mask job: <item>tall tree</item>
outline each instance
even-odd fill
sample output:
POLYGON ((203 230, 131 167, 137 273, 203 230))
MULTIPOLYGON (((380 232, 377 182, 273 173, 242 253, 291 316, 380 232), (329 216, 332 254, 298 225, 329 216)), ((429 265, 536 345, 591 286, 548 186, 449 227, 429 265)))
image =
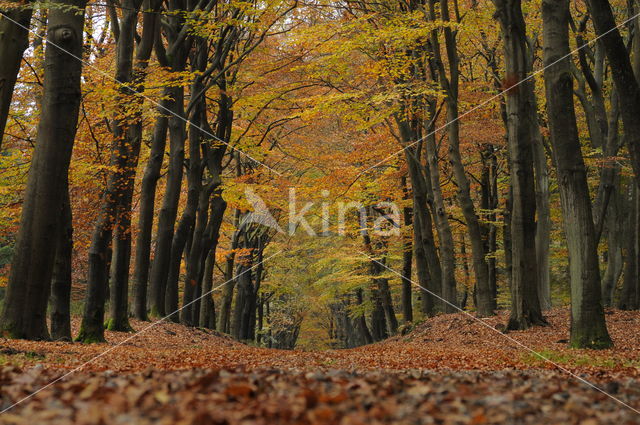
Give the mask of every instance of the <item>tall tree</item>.
POLYGON ((620 310, 633 310, 638 309, 639 284, 638 266, 639 268, 638 255, 638 188, 634 181, 629 183, 627 199, 625 201, 628 213, 627 222, 625 228, 625 245, 624 254, 625 258, 624 277, 617 306, 620 310))
POLYGON ((0 10, 0 57, 3 59, 0 62, 0 149, 2 146, 2 142, 9 113, 10 106, 17 78, 24 53, 28 46, 29 29, 32 13, 31 2, 17 1, 9 1, 10 8, 4 10, 0 10))
MULTIPOLYGON (((412 322, 413 318, 412 291, 412 265, 413 255, 412 236, 407 231, 403 236, 403 257, 402 280, 402 310, 405 323, 412 322)), ((405 206, 403 210, 403 218, 405 226, 412 226, 412 208, 409 206, 405 206)), ((402 180, 403 196, 405 201, 409 199, 408 189, 406 183, 406 177, 403 176, 402 180)))
POLYGON ((60 227, 59 214, 51 214, 60 209, 66 188, 67 175, 76 131, 81 95, 81 77, 84 15, 85 1, 66 1, 54 0, 49 11, 49 22, 45 55, 45 80, 36 145, 28 179, 17 242, 8 283, 7 293, 0 321, 1 334, 17 338, 44 339, 49 337, 46 322, 46 312, 55 257, 55 247, 60 227))
MULTIPOLYGON (((449 146, 449 157, 457 187, 457 196, 466 224, 472 250, 472 261, 476 282, 477 314, 482 317, 493 315, 496 305, 491 289, 486 258, 486 248, 482 238, 482 233, 480 223, 470 191, 470 182, 465 170, 460 149, 459 98, 459 58, 457 50, 456 34, 450 25, 445 25, 443 29, 444 39, 444 49, 447 61, 446 66, 442 56, 439 31, 435 28, 431 33, 430 39, 432 46, 433 62, 438 74, 438 82, 446 95, 447 119, 447 131, 449 146)), ((450 21, 449 5, 448 0, 440 0, 440 17, 446 22, 450 21)), ((428 0, 428 19, 435 22, 437 18, 436 4, 435 0, 428 0)))
POLYGON ((624 139, 630 152, 631 162, 638 185, 640 185, 640 122, 637 118, 640 114, 640 86, 634 72, 628 52, 616 23, 611 6, 608 0, 588 0, 589 9, 597 35, 599 36, 610 65, 611 75, 620 101, 620 113, 624 128, 624 139))
MULTIPOLYGON (((100 212, 93 231, 89 253, 86 300, 81 327, 77 340, 84 342, 104 341, 104 313, 109 273, 107 266, 109 246, 114 235, 114 227, 118 225, 113 242, 111 265, 114 281, 112 305, 115 310, 125 302, 127 295, 124 287, 128 281, 128 264, 130 252, 130 217, 126 212, 128 201, 130 180, 135 169, 133 162, 137 163, 141 133, 139 125, 126 109, 136 91, 129 86, 133 83, 134 55, 137 21, 142 0, 128 0, 123 3, 123 14, 119 24, 119 30, 116 45, 116 65, 115 78, 117 82, 120 97, 119 110, 113 122, 113 138, 110 164, 113 169, 108 178, 107 186, 102 196, 100 212)), ((113 322, 108 325, 115 330, 128 330, 126 315, 115 314, 123 323, 113 322)), ((136 98, 134 105, 140 106, 136 98)))
MULTIPOLYGON (((131 122, 127 124, 126 133, 127 145, 125 169, 122 178, 122 192, 119 196, 119 203, 115 230, 113 240, 113 249, 110 299, 110 317, 107 323, 107 329, 117 331, 127 331, 131 329, 128 320, 129 273, 130 267, 132 238, 131 233, 131 219, 135 180, 143 134, 142 112, 143 100, 139 94, 143 92, 147 68, 159 27, 157 11, 160 5, 159 0, 145 0, 142 6, 146 11, 143 15, 141 36, 135 50, 133 66, 131 70, 131 83, 134 97, 131 101, 134 110, 131 118, 131 122)), ((129 26, 122 23, 121 31, 129 26)))
POLYGON ((536 197, 533 165, 535 138, 537 122, 533 80, 527 78, 532 68, 529 55, 525 23, 520 0, 494 0, 502 31, 506 72, 505 81, 517 82, 521 84, 506 92, 507 133, 511 170, 512 200, 511 223, 511 253, 512 257, 511 284, 511 314, 507 329, 525 329, 533 325, 542 325, 546 323, 542 315, 538 293, 535 213, 536 209, 536 197))
POLYGON ((606 348, 612 345, 606 326, 603 307, 601 301, 600 276, 595 233, 585 167, 579 140, 573 100, 573 82, 569 52, 568 24, 569 20, 569 0, 544 0, 542 4, 544 45, 545 83, 549 126, 560 191, 564 225, 569 254, 571 289, 571 328, 570 345, 579 348, 606 348))
MULTIPOLYGON (((172 87, 169 94, 170 99, 166 111, 169 115, 167 124, 169 129, 169 160, 166 183, 166 187, 158 219, 154 257, 149 277, 149 304, 150 314, 155 317, 164 316, 166 299, 168 277, 174 231, 181 191, 184 163, 186 134, 185 127, 184 86, 172 87)), ((166 32, 168 40, 168 46, 165 51, 164 45, 159 39, 155 45, 156 55, 161 65, 168 67, 174 72, 180 72, 184 71, 193 40, 188 34, 188 29, 179 13, 169 17, 167 24, 172 30, 166 32)), ((173 0, 170 4, 171 10, 178 10, 182 4, 173 0)), ((143 267, 146 262, 144 258, 138 267, 143 267)), ((150 227, 146 227, 146 231, 151 232, 150 227)), ((151 227, 151 222, 146 225, 151 227)))

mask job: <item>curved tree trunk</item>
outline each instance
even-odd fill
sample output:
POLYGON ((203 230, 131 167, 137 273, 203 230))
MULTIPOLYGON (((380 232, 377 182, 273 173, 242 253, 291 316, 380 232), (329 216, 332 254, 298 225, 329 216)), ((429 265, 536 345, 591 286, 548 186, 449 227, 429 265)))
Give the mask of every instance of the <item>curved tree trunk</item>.
MULTIPOLYGON (((142 98, 138 96, 133 99, 136 109, 134 113, 135 121, 126 129, 127 135, 127 163, 123 175, 124 183, 121 189, 120 202, 113 244, 113 252, 111 282, 112 284, 110 308, 110 318, 107 324, 107 329, 114 331, 130 331, 128 299, 129 295, 129 277, 132 245, 131 226, 131 220, 134 186, 143 134, 142 115, 142 98)), ((145 9, 153 9, 143 14, 142 29, 142 35, 138 44, 131 79, 137 93, 141 93, 144 89, 146 70, 152 52, 158 26, 157 15, 154 11, 158 8, 159 2, 155 0, 152 8, 149 0, 145 1, 145 9)), ((121 33, 127 26, 123 18, 121 33)), ((132 29, 135 38, 135 23, 132 29)))
MULTIPOLYGON (((117 232, 119 236, 114 242, 113 252, 116 256, 112 261, 111 268, 113 272, 115 299, 122 300, 123 296, 120 292, 128 286, 128 269, 130 249, 130 219, 127 210, 128 199, 133 184, 131 180, 135 175, 135 168, 141 141, 141 123, 135 123, 130 125, 126 123, 127 111, 122 110, 113 123, 114 137, 110 164, 114 169, 109 176, 107 186, 102 198, 102 207, 95 227, 89 252, 88 277, 88 288, 80 333, 76 340, 84 342, 104 341, 104 309, 108 272, 106 265, 108 248, 115 224, 121 226, 117 232)), ((129 0, 123 3, 126 7, 121 18, 116 49, 116 72, 115 79, 121 84, 119 88, 121 108, 132 100, 133 91, 128 85, 134 81, 134 50, 138 12, 143 0, 129 0)), ((111 325, 112 329, 123 330, 129 327, 121 323, 115 323, 118 327, 111 325)), ((137 109, 141 106, 138 99, 133 99, 137 109)), ((116 316, 123 318, 121 312, 116 316)), ((148 33, 145 42, 150 37, 148 33)))
MULTIPOLYGON (((459 77, 457 49, 455 37, 450 27, 444 27, 445 47, 449 71, 448 75, 441 57, 439 37, 439 32, 435 30, 431 32, 431 41, 433 48, 433 60, 438 72, 440 85, 446 94, 447 117, 448 127, 449 157, 457 187, 457 198, 465 220, 472 251, 472 261, 474 273, 476 280, 476 296, 477 314, 481 317, 493 315, 496 307, 489 280, 485 246, 482 237, 481 227, 470 192, 470 183, 465 171, 460 150, 458 98, 458 85, 459 77)), ((448 0, 440 0, 440 9, 443 20, 449 21, 448 0)), ((435 0, 429 0, 429 12, 431 20, 436 21, 435 0)))
POLYGON ((610 65, 611 74, 620 104, 620 114, 623 124, 625 141, 628 147, 636 181, 640 186, 640 121, 638 117, 640 113, 640 86, 633 69, 628 52, 616 23, 611 6, 608 0, 588 0, 590 14, 594 27, 605 52, 610 65))
MULTIPOLYGON (((522 330, 534 325, 543 325, 547 323, 542 314, 538 293, 536 238, 536 199, 534 173, 534 151, 537 120, 533 82, 528 80, 506 93, 507 132, 511 169, 512 197, 511 228, 512 242, 511 313, 507 329, 522 330)), ((520 0, 494 0, 504 39, 507 80, 521 81, 525 79, 531 70, 527 45, 525 21, 522 12, 520 0)))
POLYGON ((45 53, 45 83, 36 145, 29 174, 14 257, 12 263, 4 305, 0 321, 0 334, 15 338, 44 339, 49 337, 46 322, 46 313, 55 258, 55 247, 60 226, 59 215, 51 213, 60 209, 66 188, 67 175, 76 131, 81 94, 81 63, 55 46, 59 46, 76 56, 82 56, 84 14, 76 12, 85 8, 85 1, 54 1, 54 5, 67 5, 74 6, 73 10, 63 7, 52 7, 49 14, 48 44, 45 53))
MULTIPOLYGON (((427 183, 422 172, 423 168, 419 162, 419 150, 411 148, 405 150, 411 181, 413 200, 414 250, 418 280, 421 287, 421 304, 423 313, 430 317, 434 315, 437 302, 436 295, 441 296, 442 285, 442 270, 433 235, 432 217, 428 205, 428 194, 427 183)), ((402 121, 398 123, 404 142, 410 143, 418 138, 410 136, 415 133, 408 130, 408 125, 402 121)))
MULTIPOLYGON (((428 172, 433 199, 431 205, 439 241, 439 250, 442 268, 442 296, 447 302, 443 303, 443 311, 446 313, 456 312, 457 300, 455 269, 456 265, 454 244, 453 237, 441 189, 440 172, 438 166, 438 154, 436 144, 434 128, 433 124, 427 128, 428 135, 425 140, 428 172)), ((435 103, 431 109, 431 116, 435 116, 435 103)))
POLYGON ((0 58, 3 58, 0 62, 0 149, 2 146, 2 142, 8 117, 12 97, 24 52, 28 46, 29 33, 25 28, 29 28, 32 15, 32 7, 28 4, 29 2, 15 1, 14 4, 27 7, 22 8, 20 7, 7 10, 0 17, 0 58), (18 22, 18 25, 11 20, 18 22), (6 15, 10 20, 3 15, 6 15))
POLYGON ((565 231, 568 246, 571 284, 571 328, 570 345, 579 348, 606 348, 612 345, 606 326, 601 299, 600 274, 597 253, 597 245, 586 173, 579 140, 573 101, 573 85, 570 65, 568 32, 569 14, 569 0, 543 0, 544 65, 548 65, 544 71, 548 116, 560 191, 565 231))
POLYGON ((202 288, 202 292, 203 296, 201 301, 201 305, 199 319, 199 326, 210 329, 215 329, 215 307, 211 292, 213 287, 213 277, 215 262, 215 251, 211 250, 207 256, 204 268, 204 274, 202 288))
POLYGON ((207 230, 204 244, 206 248, 202 259, 206 258, 203 265, 203 272, 201 275, 203 296, 199 314, 199 322, 200 326, 215 329, 215 316, 214 305, 211 292, 213 289, 213 270, 215 263, 215 256, 220 234, 220 230, 227 204, 222 198, 219 193, 215 193, 211 201, 211 207, 210 218, 207 230))
MULTIPOLYGON (((231 303, 232 304, 235 282, 233 278, 234 263, 235 255, 233 254, 229 254, 226 259, 226 266, 224 278, 224 285, 221 299, 220 310, 217 328, 219 332, 230 334, 231 303)), ((232 242, 232 248, 234 245, 232 242)))
MULTIPOLYGON (((185 137, 184 122, 181 117, 184 117, 184 90, 181 86, 172 89, 172 97, 170 110, 172 114, 169 118, 170 157, 167 175, 167 182, 163 201, 158 220, 157 235, 154 257, 149 280, 149 301, 150 315, 154 317, 161 317, 165 315, 165 295, 167 291, 167 280, 169 272, 169 265, 173 256, 173 246, 174 228, 177 216, 182 182, 185 144, 185 137)), ((171 302, 171 306, 178 304, 171 302)), ((181 249, 178 255, 182 255, 181 249)))
POLYGON ((164 99, 161 104, 160 115, 157 119, 154 127, 149 158, 145 168, 141 184, 140 205, 133 280, 134 284, 134 316, 140 320, 147 320, 147 297, 150 263, 151 245, 157 183, 159 179, 166 146, 168 119, 163 110, 170 104, 164 99))

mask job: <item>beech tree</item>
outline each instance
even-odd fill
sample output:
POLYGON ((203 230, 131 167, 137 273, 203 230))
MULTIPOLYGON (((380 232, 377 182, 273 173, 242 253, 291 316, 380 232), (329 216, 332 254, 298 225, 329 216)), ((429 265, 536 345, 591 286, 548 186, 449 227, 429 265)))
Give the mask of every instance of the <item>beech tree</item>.
POLYGON ((536 201, 534 171, 534 155, 535 145, 542 142, 536 139, 537 129, 536 102, 533 90, 534 81, 527 78, 532 69, 525 24, 520 1, 496 0, 495 3, 504 41, 504 49, 506 80, 520 83, 517 87, 507 87, 506 98, 507 133, 512 180, 511 185, 512 206, 511 215, 511 286, 512 306, 508 329, 525 329, 533 325, 543 325, 547 322, 542 316, 538 292, 538 274, 536 242, 536 201))
POLYGON ((84 15, 85 1, 56 1, 49 10, 43 98, 36 145, 29 174, 14 257, 12 262, 6 297, 0 321, 1 333, 15 338, 48 339, 50 335, 46 323, 46 312, 55 260, 57 240, 62 237, 60 230, 60 214, 51 212, 59 211, 65 197, 67 175, 76 132, 81 94, 81 77, 84 15))
POLYGON ((0 149, 2 146, 2 142, 8 117, 11 102, 24 51, 28 48, 29 32, 26 28, 29 28, 33 9, 29 5, 24 2, 15 1, 8 4, 14 7, 1 13, 0 18, 0 55, 3 59, 0 65, 0 149))
POLYGON ((142 325, 137 320, 168 319, 185 326, 215 329, 239 340, 274 348, 293 348, 310 335, 328 347, 356 347, 410 331, 414 322, 464 310, 483 318, 509 309, 505 331, 546 324, 544 310, 571 305, 571 346, 591 348, 610 347, 603 307, 640 308, 638 269, 638 139, 640 36, 634 25, 617 28, 615 22, 635 15, 636 5, 596 0, 584 4, 545 0, 541 6, 516 0, 494 0, 491 8, 444 0, 315 2, 208 0, 129 0, 89 5, 83 18, 84 3, 56 0, 46 12, 31 2, 8 2, 0 18, 0 122, 3 134, 0 162, 0 263, 15 254, 7 277, 0 266, 0 283, 8 282, 0 324, 4 336, 100 342, 111 332, 127 332, 142 325), (83 313, 79 334, 72 335, 73 314, 81 297, 83 313), (43 59, 37 34, 46 32, 50 40, 43 59), (541 57, 545 63, 544 82, 532 76, 541 57), (257 220, 269 211, 269 222, 257 220))
POLYGON ((570 344, 577 348, 606 348, 611 346, 611 340, 607 331, 601 299, 600 276, 593 219, 584 163, 579 141, 573 99, 573 84, 568 55, 569 51, 568 25, 569 21, 569 2, 544 0, 542 10, 543 14, 544 60, 546 67, 544 73, 547 101, 549 125, 562 203, 563 220, 569 253, 571 288, 571 327, 570 344))

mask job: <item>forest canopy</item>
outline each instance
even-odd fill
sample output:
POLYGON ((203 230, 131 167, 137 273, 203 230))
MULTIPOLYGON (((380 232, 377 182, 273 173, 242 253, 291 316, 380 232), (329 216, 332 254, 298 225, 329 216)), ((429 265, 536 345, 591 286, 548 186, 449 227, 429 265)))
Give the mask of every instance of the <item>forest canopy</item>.
POLYGON ((407 331, 432 316, 463 311, 484 319, 508 309, 505 331, 548 325, 546 314, 552 307, 570 306, 570 347, 599 349, 611 347, 604 308, 639 309, 640 95, 640 6, 637 1, 599 0, 396 0, 239 0, 52 0, 45 2, 1 1, 0 30, 0 332, 4 337, 104 342, 105 330, 131 332, 130 319, 173 321, 230 334, 234 339, 274 348, 346 348, 372 343, 407 331), (73 317, 81 318, 80 330, 71 334, 73 317))

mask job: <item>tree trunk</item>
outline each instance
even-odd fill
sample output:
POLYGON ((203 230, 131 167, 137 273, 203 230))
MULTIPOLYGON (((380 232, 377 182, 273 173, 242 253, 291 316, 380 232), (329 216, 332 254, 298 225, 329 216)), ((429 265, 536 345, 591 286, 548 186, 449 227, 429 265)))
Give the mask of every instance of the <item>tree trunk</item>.
POLYGON ((72 213, 67 183, 67 189, 63 194, 62 210, 61 211, 59 233, 55 253, 55 260, 52 278, 50 308, 51 338, 56 341, 62 340, 67 341, 71 340, 70 294, 71 296, 72 274, 73 236, 72 217, 72 213))
POLYGON ((115 229, 112 243, 113 247, 111 258, 110 277, 109 281, 110 285, 109 298, 110 298, 109 309, 109 319, 106 321, 105 328, 111 331, 115 331, 128 332, 132 331, 128 318, 128 275, 131 251, 131 243, 130 234, 128 237, 122 226, 127 224, 127 221, 121 217, 119 222, 115 229))
POLYGON ((175 322, 179 322, 180 315, 178 310, 179 302, 179 281, 182 258, 188 259, 189 241, 191 237, 195 218, 195 204, 191 198, 194 196, 188 194, 187 204, 176 230, 175 234, 172 239, 171 256, 169 259, 168 274, 166 281, 165 305, 164 310, 167 315, 172 315, 168 318, 175 322))
POLYGON ((629 183, 628 195, 626 205, 628 206, 625 210, 628 212, 627 223, 625 227, 624 277, 623 284, 617 306, 620 310, 634 310, 638 309, 637 299, 638 295, 638 238, 637 217, 638 213, 637 206, 638 190, 635 181, 629 183))
MULTIPOLYGON (((138 96, 132 100, 135 105, 135 121, 126 128, 126 137, 127 161, 123 176, 124 183, 121 189, 120 204, 113 243, 114 249, 114 256, 112 262, 112 268, 113 272, 111 276, 112 285, 110 309, 110 319, 107 324, 107 329, 114 331, 132 331, 128 319, 129 274, 130 269, 132 237, 131 232, 131 220, 134 186, 143 134, 142 113, 142 98, 138 96)), ((145 4, 145 9, 154 9, 149 12, 143 14, 142 33, 137 49, 133 69, 129 71, 129 65, 123 66, 122 73, 131 72, 131 79, 137 93, 143 93, 146 70, 152 52, 158 26, 156 10, 161 3, 155 0, 152 8, 147 0, 145 4)), ((120 30, 121 35, 119 41, 123 40, 122 35, 125 29, 132 32, 131 39, 135 39, 137 18, 137 13, 132 18, 134 22, 130 24, 124 19, 134 12, 130 11, 123 18, 120 30)), ((133 41, 130 46, 123 47, 128 58, 122 62, 128 61, 133 53, 133 41)))
MULTIPOLYGON (((157 118, 154 128, 149 157, 142 180, 139 205, 140 205, 134 269, 134 316, 140 320, 147 320, 147 295, 150 264, 151 245, 157 183, 159 178, 165 152, 168 121, 168 116, 161 115, 157 118)), ((166 108, 169 103, 164 99, 161 104, 166 108)), ((164 110, 159 110, 162 115, 164 110)))
POLYGON ((213 278, 215 262, 215 251, 211 250, 207 256, 204 268, 204 275, 202 289, 202 296, 199 320, 199 326, 204 328, 215 329, 215 315, 213 298, 211 293, 213 286, 213 278))
POLYGON ((632 166, 637 184, 640 184, 640 121, 638 117, 640 113, 640 85, 634 74, 628 52, 616 23, 611 6, 608 0, 588 0, 589 9, 596 32, 603 47, 610 65, 611 74, 620 101, 620 112, 624 129, 624 137, 630 153, 632 166))
MULTIPOLYGON (((405 323, 412 322, 413 320, 412 293, 412 264, 413 256, 412 235, 403 234, 403 257, 402 280, 402 310, 405 323)), ((403 209, 404 219, 404 226, 412 226, 412 208, 407 206, 403 209)), ((402 183, 405 199, 408 199, 408 191, 406 185, 406 177, 402 177, 402 183)))
MULTIPOLYGON (((148 279, 148 283, 144 281, 143 268, 148 262, 146 255, 141 257, 138 270, 141 281, 149 286, 149 296, 148 305, 150 314, 155 317, 165 316, 165 312, 167 288, 167 282, 172 254, 174 228, 177 216, 182 183, 186 137, 185 130, 184 87, 167 87, 164 92, 168 100, 162 102, 160 109, 169 115, 165 122, 158 123, 162 126, 156 130, 160 131, 159 137, 163 137, 167 125, 169 130, 169 161, 166 186, 163 200, 158 219, 154 257, 148 279)), ((180 73, 184 71, 190 48, 190 40, 175 37, 181 30, 182 20, 179 16, 167 18, 173 30, 169 32, 169 54, 164 52, 164 45, 159 40, 155 43, 156 55, 163 66, 170 67, 172 72, 180 73)), ((142 237, 150 237, 152 222, 147 222, 142 237)), ((156 167, 161 167, 162 159, 154 159, 154 170, 150 170, 152 178, 156 167)), ((144 211, 148 218, 148 208, 152 208, 147 201, 144 211)), ((157 146, 157 153, 164 152, 164 146, 157 146)), ((177 301, 170 304, 177 305, 177 301)), ((155 187, 155 183, 149 183, 155 187)))
MULTIPOLYGON (((231 326, 232 336, 239 341, 245 341, 249 339, 249 320, 251 312, 253 289, 252 274, 250 270, 252 266, 252 254, 250 253, 242 257, 238 263, 236 274, 236 284, 237 288, 234 306, 233 322, 231 326)), ((244 248, 248 248, 246 245, 244 248)))
MULTIPOLYGON (((440 173, 438 166, 439 161, 435 137, 435 121, 433 120, 426 130, 428 133, 425 139, 425 143, 427 162, 427 174, 430 179, 430 191, 433 195, 431 202, 430 202, 439 241, 439 250, 442 269, 442 279, 441 288, 442 297, 445 301, 442 306, 445 313, 452 313, 456 311, 457 299, 455 271, 455 253, 452 233, 441 188, 440 173)), ((434 117, 436 113, 435 102, 432 102, 430 106, 430 116, 434 117)))
POLYGON ((221 299, 219 318, 217 330, 223 333, 230 333, 230 323, 231 307, 235 283, 233 276, 234 263, 235 255, 232 253, 227 256, 226 261, 226 268, 224 278, 224 282, 225 282, 221 299))
MULTIPOLYGON (((120 301, 111 313, 122 308, 122 298, 126 300, 127 294, 119 293, 128 288, 128 269, 131 246, 130 231, 130 207, 135 175, 142 134, 141 122, 127 123, 130 112, 122 109, 113 121, 114 135, 110 164, 114 169, 109 176, 107 186, 102 198, 102 207, 95 227, 89 252, 88 277, 88 288, 80 333, 76 339, 83 342, 104 341, 104 307, 107 278, 106 255, 115 224, 119 225, 114 242, 113 251, 116 255, 111 264, 114 283, 110 295, 120 301)), ((134 97, 135 93, 129 86, 138 76, 134 75, 134 53, 137 19, 142 0, 129 0, 123 3, 125 7, 120 23, 118 40, 116 46, 116 73, 115 78, 120 84, 120 109, 130 101, 134 101, 133 114, 130 118, 134 120, 142 101, 134 97)), ((117 320, 109 324, 113 330, 128 330, 128 319, 126 324, 117 320)), ((120 319, 127 317, 127 313, 118 311, 116 315, 120 319)), ((148 60, 152 47, 145 45, 148 60)), ((138 63, 141 72, 146 66, 146 60, 143 65, 138 63)), ((150 36, 147 32, 144 42, 148 44, 150 36)))
POLYGON ((388 336, 385 319, 385 314, 380 294, 378 288, 372 285, 370 293, 371 301, 373 305, 373 309, 371 313, 371 317, 370 321, 371 325, 371 333, 374 341, 381 341, 387 338, 388 336))
POLYGON ((221 193, 217 192, 213 196, 211 200, 211 209, 209 222, 205 233, 206 237, 204 242, 205 248, 202 259, 206 258, 202 266, 204 269, 204 274, 202 289, 203 298, 201 304, 199 319, 200 326, 215 328, 215 320, 210 319, 214 316, 212 295, 207 293, 212 291, 213 277, 213 268, 215 264, 215 255, 219 239, 220 230, 227 204, 222 198, 221 193))
POLYGON ((568 247, 571 285, 571 328, 570 343, 573 348, 606 348, 612 345, 606 326, 601 299, 600 277, 595 233, 585 167, 580 146, 573 101, 573 89, 569 51, 568 27, 569 17, 569 0, 542 0, 543 21, 545 80, 549 125, 558 178, 566 238, 568 247))
POLYGON ((52 7, 49 16, 48 43, 45 54, 45 82, 37 140, 29 173, 14 257, 12 263, 3 310, 0 321, 0 334, 14 338, 45 339, 49 337, 46 322, 46 313, 55 258, 55 245, 58 238, 60 217, 51 211, 58 211, 64 198, 69 164, 76 131, 81 94, 81 62, 55 46, 59 46, 77 57, 82 56, 84 14, 77 11, 84 10, 85 1, 54 1, 55 5, 75 6, 74 10, 64 7, 52 7))
MULTIPOLYGON (((460 149, 458 99, 458 87, 459 77, 457 48, 455 37, 450 27, 446 26, 444 30, 445 48, 448 61, 449 75, 448 75, 441 57, 439 38, 439 31, 433 30, 431 34, 431 42, 433 46, 433 58, 439 77, 440 85, 447 96, 446 100, 447 112, 449 152, 449 157, 457 187, 457 198, 465 220, 471 245, 473 269, 476 281, 477 314, 481 317, 492 316, 496 307, 489 284, 485 247, 482 237, 481 227, 470 192, 470 184, 462 160, 460 149)), ((440 9, 443 20, 449 21, 448 0, 440 0, 440 9)), ((429 7, 430 17, 433 22, 437 19, 434 0, 429 0, 429 7)))
POLYGON ((624 220, 620 215, 621 203, 619 190, 614 187, 611 197, 606 218, 607 244, 607 266, 602 281, 602 297, 604 307, 611 307, 613 304, 613 294, 622 273, 624 263, 622 254, 624 242, 623 233, 627 231, 625 227, 624 220))
MULTIPOLYGON (((441 296, 442 270, 433 235, 432 217, 428 205, 427 187, 425 177, 422 172, 423 168, 419 162, 419 149, 409 148, 405 150, 411 181, 413 200, 414 254, 418 279, 421 289, 421 304, 423 313, 428 316, 434 316, 437 299, 435 295, 441 296)), ((409 143, 418 138, 411 135, 416 133, 411 131, 407 123, 399 121, 399 127, 405 143, 409 143)))
MULTIPOLYGON (((359 345, 364 345, 373 343, 374 339, 367 325, 366 320, 364 313, 359 313, 355 320, 355 325, 360 335, 361 344, 359 345)), ((363 301, 362 289, 356 289, 356 305, 362 305, 363 301)))
POLYGON ((549 178, 549 174, 546 157, 541 135, 536 121, 535 127, 538 131, 534 138, 533 155, 536 185, 535 191, 537 211, 536 233, 535 240, 537 264, 538 293, 541 310, 551 310, 550 269, 549 257, 550 255, 550 236, 552 223, 551 220, 549 178))
MULTIPOLYGON (((511 232, 512 242, 511 313, 507 329, 522 330, 534 325, 543 325, 547 323, 542 315, 538 292, 536 239, 536 197, 533 165, 536 128, 537 124, 535 96, 533 92, 533 82, 529 80, 506 92, 507 133, 511 167, 512 203, 511 232)), ((531 70, 527 45, 525 20, 522 13, 520 0, 494 0, 504 40, 505 61, 507 80, 521 81, 525 79, 531 70)))
MULTIPOLYGON (((196 288, 198 280, 201 253, 204 234, 208 219, 209 199, 214 188, 211 184, 204 189, 202 184, 203 162, 200 156, 200 144, 201 136, 198 127, 202 124, 200 107, 196 106, 192 119, 194 125, 190 126, 189 133, 189 169, 188 180, 189 188, 187 204, 183 218, 189 222, 189 226, 193 228, 193 235, 189 250, 187 265, 187 270, 183 294, 183 308, 180 313, 180 320, 184 325, 194 326, 193 318, 195 306, 192 302, 196 297, 196 288), (196 198, 194 203, 192 197, 196 198)), ((170 281, 167 286, 177 286, 177 282, 170 281)))
POLYGON ((28 46, 29 33, 25 28, 29 28, 33 9, 28 2, 19 1, 15 1, 8 4, 14 4, 20 6, 2 12, 0 16, 0 58, 3 58, 0 62, 0 149, 1 149, 10 107, 12 97, 24 52, 28 46), (18 25, 10 20, 17 21, 18 25), (7 19, 5 15, 12 20, 7 19))
MULTIPOLYGON (((168 290, 167 285, 167 279, 169 272, 169 265, 174 254, 173 247, 174 228, 177 216, 182 182, 185 144, 184 113, 184 90, 181 86, 172 89, 172 98, 169 110, 172 114, 168 119, 170 147, 170 158, 168 167, 166 188, 161 209, 159 213, 157 232, 157 238, 149 282, 149 303, 150 315, 154 317, 160 317, 175 310, 167 312, 165 308, 165 295, 168 290)), ((182 255, 181 249, 177 255, 182 255)))

